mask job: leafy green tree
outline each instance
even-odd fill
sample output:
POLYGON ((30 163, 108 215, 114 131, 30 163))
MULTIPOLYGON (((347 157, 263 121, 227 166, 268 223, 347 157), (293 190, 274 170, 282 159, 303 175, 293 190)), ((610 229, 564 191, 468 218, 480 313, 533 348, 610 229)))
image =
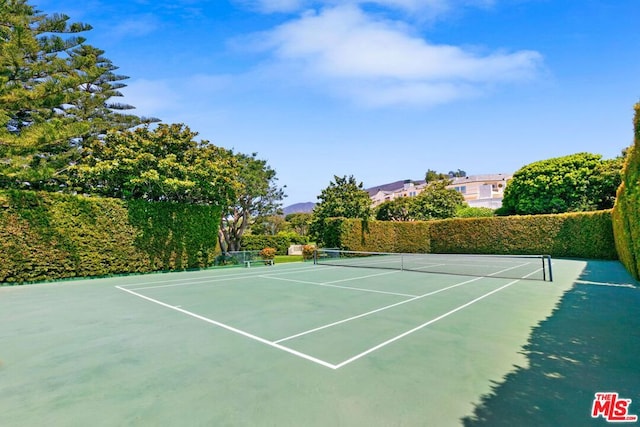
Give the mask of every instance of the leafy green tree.
POLYGON ((615 200, 616 191, 621 181, 620 175, 622 164, 622 159, 603 160, 601 155, 588 153, 578 153, 572 155, 535 162, 525 166, 517 171, 507 185, 501 207, 497 212, 502 215, 521 214, 538 214, 596 210, 611 208, 615 200))
POLYGON ((422 220, 441 219, 454 217, 457 211, 460 207, 465 205, 465 201, 463 195, 455 190, 446 188, 452 181, 442 180, 429 183, 425 189, 412 200, 412 210, 410 213, 411 218, 418 220, 422 220))
POLYGON ((322 234, 325 220, 332 217, 359 218, 366 221, 371 217, 371 200, 368 193, 363 188, 363 184, 357 182, 353 176, 347 177, 342 177, 334 176, 335 182, 330 182, 329 186, 322 191, 318 198, 320 201, 315 207, 313 211, 313 218, 310 227, 310 235, 322 242, 322 234))
POLYGON ((294 213, 292 214, 286 215, 285 219, 289 224, 291 228, 301 236, 308 236, 310 224, 313 216, 311 213, 294 213))
POLYGON ((269 215, 267 216, 258 217, 253 224, 250 229, 251 233, 257 235, 277 235, 278 233, 288 231, 289 225, 283 216, 279 215, 269 215))
POLYGON ((150 201, 171 201, 204 204, 213 204, 225 208, 236 197, 237 165, 235 156, 228 150, 212 145, 205 141, 199 143, 194 140, 197 134, 182 124, 162 124, 153 130, 146 126, 130 131, 109 131, 104 139, 97 139, 88 144, 85 155, 81 162, 71 167, 70 172, 75 189, 83 192, 124 199, 140 199, 150 201))
POLYGON ((65 176, 66 168, 80 157, 83 142, 88 138, 102 135, 110 128, 125 128, 153 120, 116 112, 129 106, 109 102, 109 98, 122 95, 117 91, 124 86, 120 81, 126 77, 113 74, 115 67, 102 56, 102 51, 84 44, 87 39, 74 35, 91 29, 89 25, 69 22, 69 16, 56 14, 49 16, 38 11, 25 0, 0 0, 0 186, 8 187, 58 190, 66 185, 65 176))
POLYGON ((444 173, 439 173, 434 170, 428 169, 425 175, 425 180, 427 183, 439 180, 448 179, 449 179, 449 175, 444 173))
POLYGON ((223 251, 235 251, 240 249, 241 238, 246 230, 260 217, 280 214, 281 201, 285 196, 283 189, 276 185, 276 171, 269 167, 266 161, 257 158, 257 152, 250 155, 239 154, 235 156, 237 161, 236 180, 237 187, 236 196, 223 213, 218 240, 223 251))
POLYGON ((448 172, 448 176, 449 178, 466 177, 467 175, 465 171, 460 169, 455 170, 457 171, 450 171, 448 172))
POLYGON ((376 219, 384 221, 409 221, 413 220, 414 204, 414 198, 402 197, 392 200, 386 201, 379 205, 376 210, 376 219))

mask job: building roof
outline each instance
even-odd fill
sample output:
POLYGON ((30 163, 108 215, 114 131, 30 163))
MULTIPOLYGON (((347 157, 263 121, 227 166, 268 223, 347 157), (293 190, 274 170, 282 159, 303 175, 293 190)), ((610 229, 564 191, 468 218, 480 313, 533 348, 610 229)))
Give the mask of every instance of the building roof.
MULTIPOLYGON (((375 196, 379 191, 390 193, 404 189, 405 185, 411 183, 415 185, 422 185, 427 182, 424 180, 400 180, 394 182, 375 186, 366 189, 370 197, 375 196)), ((513 174, 501 173, 496 174, 491 174, 471 175, 464 177, 458 177, 452 178, 452 185, 458 185, 472 182, 508 180, 513 174)))
POLYGON ((386 192, 392 192, 403 189, 406 184, 412 183, 415 185, 420 185, 425 183, 425 180, 401 180, 390 183, 376 186, 365 189, 369 194, 370 198, 376 194, 381 191, 386 192))

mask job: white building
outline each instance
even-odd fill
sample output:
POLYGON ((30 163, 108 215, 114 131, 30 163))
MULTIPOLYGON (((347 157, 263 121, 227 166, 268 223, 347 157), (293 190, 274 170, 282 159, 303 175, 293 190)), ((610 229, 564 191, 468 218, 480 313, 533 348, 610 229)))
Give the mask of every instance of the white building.
MULTIPOLYGON (((469 206, 476 207, 484 207, 495 209, 501 207, 505 188, 512 174, 499 174, 474 175, 463 177, 452 178, 452 184, 446 187, 454 189, 462 194, 469 206)), ((366 190, 369 194, 372 200, 372 205, 375 207, 386 201, 393 200, 402 197, 414 197, 424 190, 427 184, 424 180, 416 181, 408 180, 404 180, 369 188, 366 190)))

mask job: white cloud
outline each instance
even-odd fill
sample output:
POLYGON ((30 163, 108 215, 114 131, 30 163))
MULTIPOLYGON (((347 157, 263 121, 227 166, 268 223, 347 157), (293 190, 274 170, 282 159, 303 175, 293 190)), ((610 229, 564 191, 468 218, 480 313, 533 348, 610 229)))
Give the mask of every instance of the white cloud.
POLYGON ((327 84, 344 95, 355 97, 354 101, 376 104, 416 103, 420 101, 429 104, 445 102, 479 93, 483 87, 497 83, 522 81, 536 76, 542 60, 540 53, 531 51, 478 53, 455 46, 431 43, 413 34, 410 27, 397 21, 376 19, 355 6, 343 6, 325 9, 319 12, 308 11, 298 19, 287 22, 267 33, 260 36, 274 57, 275 66, 295 68, 298 75, 288 76, 293 79, 301 79, 307 82, 327 84))
POLYGON ((145 15, 131 16, 115 25, 113 29, 113 35, 117 37, 131 37, 144 36, 157 30, 161 26, 159 21, 153 14, 147 14, 145 15))
POLYGON ((181 98, 175 87, 170 81, 162 80, 153 80, 139 79, 127 83, 127 87, 121 90, 124 96, 123 101, 136 107, 135 114, 147 116, 154 116, 162 118, 165 113, 175 107, 176 103, 179 103, 181 98))
POLYGON ((493 5, 498 0, 235 0, 238 2, 259 11, 266 13, 289 12, 301 11, 308 8, 313 8, 332 7, 350 5, 362 5, 366 4, 379 6, 409 12, 427 11, 431 15, 436 15, 461 6, 484 7, 493 5))

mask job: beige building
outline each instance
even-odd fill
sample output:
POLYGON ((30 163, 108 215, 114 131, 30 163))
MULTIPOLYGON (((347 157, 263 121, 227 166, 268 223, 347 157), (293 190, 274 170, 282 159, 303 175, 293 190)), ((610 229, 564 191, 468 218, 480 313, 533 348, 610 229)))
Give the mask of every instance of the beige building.
MULTIPOLYGON (((512 174, 500 174, 473 175, 462 177, 453 178, 451 184, 447 187, 455 190, 461 193, 464 197, 466 202, 473 207, 487 207, 493 209, 501 207, 504 190, 512 174)), ((367 189, 372 201, 374 207, 380 205, 381 203, 403 197, 414 197, 424 190, 427 185, 424 180, 416 181, 408 180, 404 180, 378 186, 367 189)))

